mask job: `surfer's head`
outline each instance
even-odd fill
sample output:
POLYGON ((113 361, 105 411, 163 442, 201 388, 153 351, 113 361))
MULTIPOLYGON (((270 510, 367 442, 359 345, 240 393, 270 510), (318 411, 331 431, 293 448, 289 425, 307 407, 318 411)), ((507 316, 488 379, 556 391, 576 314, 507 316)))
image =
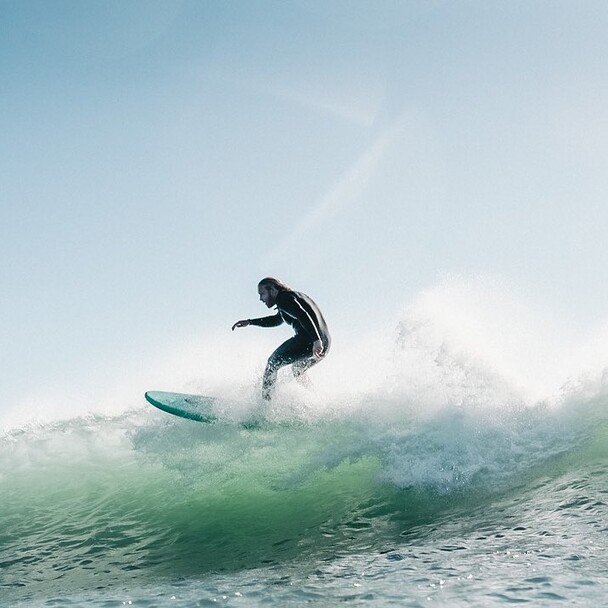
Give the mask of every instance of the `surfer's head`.
POLYGON ((267 277, 258 282, 258 293, 262 302, 269 308, 273 307, 276 303, 276 300, 279 292, 283 290, 289 290, 289 287, 277 279, 271 277, 267 277))

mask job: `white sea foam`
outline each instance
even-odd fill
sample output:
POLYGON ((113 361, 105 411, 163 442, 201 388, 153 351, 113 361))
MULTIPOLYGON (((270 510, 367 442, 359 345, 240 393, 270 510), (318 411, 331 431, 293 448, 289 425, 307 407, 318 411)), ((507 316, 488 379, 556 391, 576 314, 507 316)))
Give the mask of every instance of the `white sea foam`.
MULTIPOLYGON (((257 416, 276 426, 277 439, 283 425, 323 426, 324 431, 316 435, 315 454, 300 461, 294 479, 345 460, 370 455, 381 459, 381 479, 400 487, 430 488, 443 493, 473 486, 503 486, 546 459, 570 449, 580 441, 606 392, 607 381, 603 373, 601 345, 596 341, 595 356, 576 359, 571 337, 560 325, 495 281, 446 280, 412 301, 398 319, 348 342, 335 341, 329 359, 311 370, 312 389, 296 384, 288 370, 281 370, 276 399, 269 406, 259 400, 260 378, 268 354, 289 332, 228 332, 214 336, 193 337, 191 342, 143 361, 123 363, 123 375, 97 374, 96 383, 34 393, 3 416, 3 431, 97 416, 95 424, 103 424, 103 416, 124 420, 130 429, 135 421, 174 420, 149 408, 142 398, 146 389, 210 394, 220 398, 219 416, 222 423, 235 424, 257 416), (108 383, 100 388, 100 377, 108 383)), ((288 445, 290 441, 274 441, 277 451, 288 445)))

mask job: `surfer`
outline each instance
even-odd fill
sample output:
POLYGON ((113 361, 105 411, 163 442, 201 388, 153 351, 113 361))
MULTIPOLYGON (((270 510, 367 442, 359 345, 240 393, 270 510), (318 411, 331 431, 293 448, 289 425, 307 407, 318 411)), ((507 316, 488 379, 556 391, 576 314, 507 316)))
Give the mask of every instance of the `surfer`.
POLYGON ((278 314, 267 317, 237 321, 231 328, 244 327, 251 325, 263 327, 276 327, 284 322, 292 326, 296 335, 282 343, 269 357, 263 378, 262 395, 265 400, 270 400, 274 391, 278 370, 282 367, 291 364, 295 378, 301 382, 306 383, 304 373, 326 356, 331 344, 331 340, 326 323, 321 312, 315 302, 307 295, 293 290, 275 278, 268 277, 261 280, 258 285, 258 293, 262 302, 269 308, 276 307, 278 314))

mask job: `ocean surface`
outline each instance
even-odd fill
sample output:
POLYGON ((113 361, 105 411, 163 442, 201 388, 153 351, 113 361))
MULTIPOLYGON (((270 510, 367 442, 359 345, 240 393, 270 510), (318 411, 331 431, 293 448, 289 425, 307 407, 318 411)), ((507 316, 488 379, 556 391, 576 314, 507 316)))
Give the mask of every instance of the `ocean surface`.
MULTIPOLYGON (((521 604, 533 606, 597 606, 605 604, 608 581, 608 378, 601 372, 571 379, 546 396, 526 390, 490 358, 484 359, 411 318, 401 323, 367 381, 324 363, 327 375, 339 373, 331 391, 320 382, 308 391, 285 378, 272 405, 263 410, 252 387, 237 393, 226 390, 217 423, 205 424, 179 419, 151 408, 139 394, 121 413, 71 416, 4 427, 0 432, 0 606, 146 607, 355 605, 378 606, 491 606, 521 604)), ((158 390, 174 390, 172 386, 149 386, 158 390)))

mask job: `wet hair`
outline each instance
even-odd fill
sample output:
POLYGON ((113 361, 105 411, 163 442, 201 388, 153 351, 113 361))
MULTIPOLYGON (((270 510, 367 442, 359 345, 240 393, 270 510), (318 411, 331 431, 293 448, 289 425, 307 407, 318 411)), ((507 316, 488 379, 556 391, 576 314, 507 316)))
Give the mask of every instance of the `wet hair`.
POLYGON ((271 277, 267 277, 263 279, 258 283, 258 289, 262 287, 274 287, 279 290, 283 290, 292 291, 287 285, 275 278, 271 277))

